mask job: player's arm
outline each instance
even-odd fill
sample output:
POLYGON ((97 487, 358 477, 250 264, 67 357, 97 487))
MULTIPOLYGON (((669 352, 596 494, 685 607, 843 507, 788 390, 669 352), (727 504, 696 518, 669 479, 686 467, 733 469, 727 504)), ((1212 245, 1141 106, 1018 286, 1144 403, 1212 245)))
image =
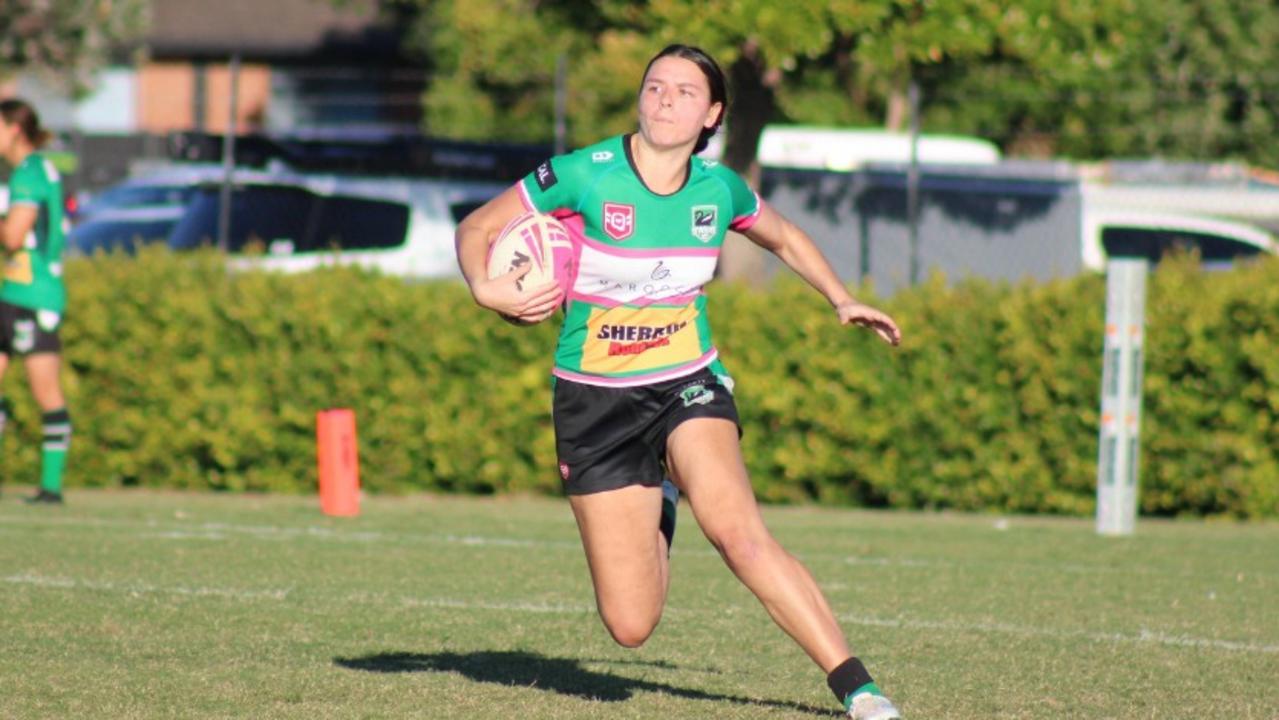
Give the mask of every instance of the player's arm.
POLYGON ((531 288, 529 293, 521 293, 516 282, 531 269, 531 265, 525 265, 497 278, 489 279, 487 275, 487 258, 489 246, 510 221, 526 211, 518 186, 512 186, 471 213, 459 224, 455 236, 455 245, 460 269, 477 304, 511 318, 530 323, 540 322, 555 312, 563 298, 558 284, 551 282, 540 288, 531 288))
POLYGON ((39 209, 37 205, 19 202, 11 205, 0 226, 0 241, 6 254, 11 254, 22 249, 26 238, 35 226, 38 218, 39 209))
POLYGON ((763 203, 756 221, 743 233, 754 243, 771 252, 823 295, 836 311, 842 325, 853 324, 872 329, 889 344, 896 345, 901 341, 901 333, 895 322, 886 314, 854 299, 810 237, 769 205, 763 203))

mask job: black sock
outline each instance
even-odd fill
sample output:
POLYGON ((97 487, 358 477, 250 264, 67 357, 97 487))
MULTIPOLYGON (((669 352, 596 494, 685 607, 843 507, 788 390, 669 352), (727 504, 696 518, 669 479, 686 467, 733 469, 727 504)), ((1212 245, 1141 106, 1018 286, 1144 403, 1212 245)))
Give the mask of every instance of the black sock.
POLYGON ((850 657, 829 673, 827 679, 828 685, 836 696, 839 702, 846 705, 851 695, 865 686, 873 684, 873 680, 860 660, 855 657, 850 657))

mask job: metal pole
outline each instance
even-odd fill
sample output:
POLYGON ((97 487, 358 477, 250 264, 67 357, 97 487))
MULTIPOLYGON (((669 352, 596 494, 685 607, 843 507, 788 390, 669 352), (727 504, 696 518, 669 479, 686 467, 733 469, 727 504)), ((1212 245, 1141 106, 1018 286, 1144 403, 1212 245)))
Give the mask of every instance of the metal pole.
POLYGON ((909 274, 911 285, 917 284, 920 280, 919 231, 919 189, 920 179, 919 174, 918 147, 920 131, 920 100, 918 83, 912 79, 909 86, 908 94, 910 110, 910 159, 907 177, 907 210, 909 258, 910 265, 909 274))
POLYGON ((240 54, 237 50, 230 59, 229 68, 230 93, 227 125, 223 137, 222 155, 223 175, 219 196, 219 213, 217 247, 225 253, 229 248, 231 213, 231 197, 235 164, 234 157, 237 126, 236 119, 238 111, 238 89, 240 65, 240 54))
POLYGON ((1134 533, 1138 491, 1139 430, 1142 399, 1142 384, 1145 292, 1148 268, 1146 260, 1138 258, 1116 258, 1107 262, 1107 289, 1097 489, 1097 533, 1108 535, 1128 535, 1134 533))
POLYGON ((567 99, 566 82, 566 56, 562 53, 557 56, 555 78, 554 107, 554 130, 555 134, 554 151, 556 155, 562 155, 566 149, 566 103, 567 99))

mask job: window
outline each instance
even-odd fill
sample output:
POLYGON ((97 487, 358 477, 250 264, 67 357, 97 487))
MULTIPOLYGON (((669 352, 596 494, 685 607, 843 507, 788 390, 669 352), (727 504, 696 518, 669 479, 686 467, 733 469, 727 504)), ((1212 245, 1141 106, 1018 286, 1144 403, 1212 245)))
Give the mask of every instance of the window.
POLYGON ((1226 236, 1182 230, 1126 227, 1105 227, 1102 232, 1102 244, 1109 257, 1141 257, 1155 263, 1170 252, 1178 250, 1197 250, 1202 261, 1206 264, 1218 264, 1236 259, 1256 256, 1261 252, 1260 248, 1243 240, 1226 236))
POLYGON ((307 247, 312 250, 359 250, 395 248, 403 245, 407 237, 409 218, 409 209, 405 204, 361 198, 334 196, 324 198, 320 204, 319 219, 315 228, 315 238, 307 247))
POLYGON ((197 187, 188 185, 125 185, 110 189, 91 199, 86 204, 86 210, 95 212, 101 208, 114 207, 132 207, 156 205, 184 205, 196 191, 197 187))
POLYGON ((68 244, 78 251, 88 255, 98 251, 107 252, 120 248, 130 251, 137 245, 164 241, 176 223, 176 219, 130 220, 103 219, 87 222, 75 228, 68 239, 68 244))
POLYGON ((464 202, 460 202, 450 205, 450 212, 453 219, 456 224, 460 224, 469 214, 483 205, 487 201, 468 201, 464 202))
MULTIPOLYGON (((240 252, 246 249, 269 250, 276 247, 288 248, 287 252, 299 252, 311 249, 312 227, 317 214, 318 198, 307 190, 295 187, 262 185, 234 187, 231 194, 231 223, 227 249, 231 252, 240 252)), ((204 245, 217 246, 220 197, 218 187, 203 187, 193 199, 186 214, 170 236, 170 247, 181 250, 195 248, 204 245)))

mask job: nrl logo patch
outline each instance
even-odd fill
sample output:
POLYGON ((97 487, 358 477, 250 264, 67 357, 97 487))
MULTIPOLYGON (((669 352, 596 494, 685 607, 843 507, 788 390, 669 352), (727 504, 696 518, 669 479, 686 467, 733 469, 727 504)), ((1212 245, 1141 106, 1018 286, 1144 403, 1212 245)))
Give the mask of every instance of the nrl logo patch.
POLYGON ((716 236, 718 230, 717 223, 717 205, 699 205, 692 208, 692 234, 703 242, 708 242, 716 236))

